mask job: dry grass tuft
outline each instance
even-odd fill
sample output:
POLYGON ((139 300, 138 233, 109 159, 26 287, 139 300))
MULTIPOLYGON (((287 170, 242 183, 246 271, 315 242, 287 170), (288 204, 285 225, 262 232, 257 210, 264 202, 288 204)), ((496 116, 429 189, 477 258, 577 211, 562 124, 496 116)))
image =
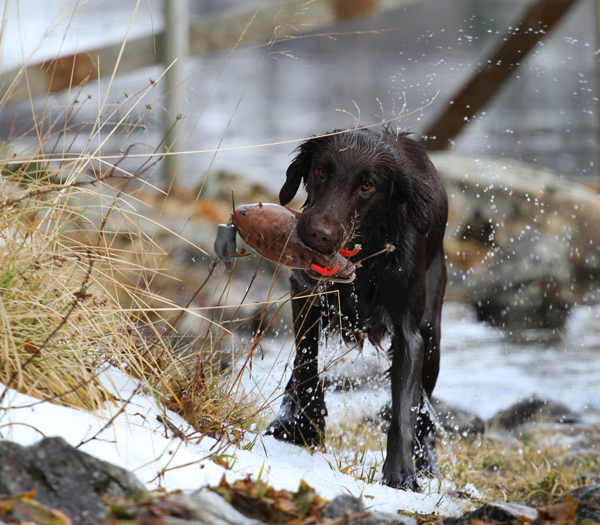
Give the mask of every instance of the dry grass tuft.
POLYGON ((78 178, 77 182, 65 183, 57 182, 56 172, 22 170, 32 165, 24 162, 15 173, 3 163, 0 193, 0 382, 21 392, 42 399, 90 410, 98 408, 111 398, 97 376, 110 365, 129 372, 134 371, 150 385, 149 369, 139 351, 135 319, 120 307, 114 297, 117 282, 110 276, 118 262, 101 242, 94 246, 80 242, 82 229, 89 231, 96 228, 97 237, 102 234, 94 225, 95 206, 102 201, 101 193, 92 191, 93 186, 104 184, 88 177, 78 178))
POLYGON ((162 294, 154 283, 172 280, 166 267, 171 248, 179 242, 203 251, 178 233, 161 225, 163 209, 146 205, 139 197, 142 191, 160 195, 165 207, 169 196, 145 182, 145 176, 163 159, 156 149, 128 164, 138 167, 133 173, 127 170, 128 153, 138 147, 138 135, 146 128, 141 123, 145 113, 144 90, 111 105, 99 105, 95 119, 82 123, 79 100, 69 103, 66 94, 58 108, 48 101, 27 130, 0 149, 0 381, 6 386, 0 390, 3 402, 9 387, 36 398, 88 410, 98 409, 108 401, 117 402, 99 379, 106 371, 116 368, 138 379, 146 392, 159 402, 183 415, 199 433, 217 435, 234 434, 251 424, 257 411, 241 387, 239 369, 214 367, 214 357, 223 351, 225 337, 215 337, 215 332, 231 334, 230 330, 220 328, 219 305, 226 293, 211 306, 212 318, 207 317, 208 307, 197 307, 191 303, 198 294, 218 298, 212 267, 205 267, 202 282, 185 306, 162 294), (194 349, 181 345, 180 322, 185 318, 197 324, 194 349), (87 145, 76 150, 71 135, 87 139, 87 145))
MULTIPOLYGON (((562 495, 588 482, 589 476, 597 476, 600 471, 600 454, 591 449, 588 453, 574 451, 560 440, 560 428, 550 430, 541 428, 520 438, 488 434, 474 438, 455 437, 438 439, 437 451, 442 476, 456 486, 451 495, 471 499, 475 507, 486 501, 502 501, 539 507, 549 505, 562 495), (475 499, 467 484, 472 484, 481 494, 481 499, 475 499)), ((331 468, 369 482, 378 482, 381 475, 381 460, 387 442, 383 426, 364 421, 357 424, 331 426, 327 432, 327 450, 335 458, 331 468)), ((590 439, 600 442, 600 433, 596 432, 590 439)))
POLYGON ((235 374, 236 367, 234 363, 211 359, 205 350, 201 349, 181 359, 177 367, 171 365, 165 371, 169 393, 163 398, 163 404, 171 410, 179 414, 200 434, 217 438, 226 437, 238 440, 244 437, 244 433, 256 420, 258 411, 255 399, 241 389, 239 378, 235 374))
POLYGON ((593 472, 598 473, 600 469, 600 454, 572 454, 568 447, 557 445, 550 435, 540 431, 522 440, 499 439, 486 436, 476 439, 462 439, 450 440, 440 445, 437 452, 441 458, 440 465, 443 474, 462 488, 468 483, 472 483, 483 495, 485 501, 503 501, 538 506, 548 505, 567 492, 586 483, 585 473, 593 472))

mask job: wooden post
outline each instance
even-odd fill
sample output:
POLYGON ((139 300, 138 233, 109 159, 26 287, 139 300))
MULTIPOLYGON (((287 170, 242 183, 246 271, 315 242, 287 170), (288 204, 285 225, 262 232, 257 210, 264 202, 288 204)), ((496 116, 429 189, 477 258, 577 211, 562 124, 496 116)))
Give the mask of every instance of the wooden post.
POLYGON ((469 123, 497 93, 504 83, 523 62, 528 54, 540 40, 546 36, 560 21, 577 0, 536 0, 527 7, 520 20, 509 28, 501 38, 499 45, 484 55, 481 68, 475 72, 467 82, 452 98, 452 102, 443 110, 441 115, 433 122, 423 134, 426 139, 424 145, 430 150, 447 149, 451 140, 459 134, 463 127, 469 123))
MULTIPOLYGON (((165 76, 165 115, 163 119, 163 127, 165 138, 165 148, 168 153, 178 153, 184 150, 182 135, 185 95, 185 88, 183 84, 185 63, 189 52, 189 21, 187 5, 187 0, 164 0, 165 28, 164 37, 162 41, 162 57, 164 65, 168 70, 165 76)), ((163 174, 166 185, 175 187, 177 173, 183 157, 175 154, 170 154, 165 157, 163 174)))

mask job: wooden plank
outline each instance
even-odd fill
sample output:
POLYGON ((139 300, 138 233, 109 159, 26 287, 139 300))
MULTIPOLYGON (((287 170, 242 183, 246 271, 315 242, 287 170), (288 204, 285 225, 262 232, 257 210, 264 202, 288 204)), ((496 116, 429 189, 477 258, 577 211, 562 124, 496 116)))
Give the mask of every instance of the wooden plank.
POLYGON ((474 118, 495 95, 507 80, 520 66, 537 43, 548 34, 564 17, 577 0, 537 0, 529 5, 517 23, 508 28, 497 46, 484 56, 482 62, 483 66, 473 74, 462 88, 452 97, 451 101, 442 112, 423 134, 425 147, 430 150, 439 150, 446 149, 463 128, 474 118))
MULTIPOLYGON (((206 16, 190 24, 190 55, 200 55, 235 47, 238 43, 265 42, 288 35, 299 36, 339 22, 408 6, 415 3, 434 0, 316 0, 310 3, 305 0, 280 0, 261 7, 231 9, 206 16)), ((121 44, 83 51, 77 54, 40 64, 31 65, 24 68, 3 72, 0 81, 0 101, 17 102, 37 96, 83 84, 101 76, 110 75, 116 66, 121 44), (29 89, 24 79, 29 78, 29 89)), ((160 53, 165 32, 128 41, 118 66, 118 73, 126 73, 139 68, 157 64, 162 61, 160 53)))
MULTIPOLYGON (((47 62, 5 72, 0 79, 0 105, 5 102, 13 103, 29 100, 30 96, 34 97, 66 89, 70 86, 78 86, 96 79, 100 76, 110 75, 116 65, 121 45, 113 45, 102 48, 63 57, 47 62), (101 64, 100 70, 97 64, 101 64)), ((159 62, 154 48, 158 49, 162 34, 157 37, 156 47, 153 38, 136 39, 129 42, 119 64, 119 72, 125 72, 132 71, 138 68, 153 65, 159 62)))

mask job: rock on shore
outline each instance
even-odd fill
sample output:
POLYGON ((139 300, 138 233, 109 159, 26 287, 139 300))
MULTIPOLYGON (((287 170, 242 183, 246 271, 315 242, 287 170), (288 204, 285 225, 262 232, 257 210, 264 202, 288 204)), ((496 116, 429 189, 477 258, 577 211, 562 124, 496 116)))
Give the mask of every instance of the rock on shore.
POLYGON ((575 298, 572 290, 582 292, 590 281, 600 278, 600 197, 597 190, 562 178, 548 170, 511 160, 482 157, 467 157, 449 153, 436 153, 431 155, 445 186, 450 200, 450 211, 445 244, 449 267, 450 284, 465 289, 468 299, 477 310, 480 318, 494 325, 525 327, 561 327, 575 298))

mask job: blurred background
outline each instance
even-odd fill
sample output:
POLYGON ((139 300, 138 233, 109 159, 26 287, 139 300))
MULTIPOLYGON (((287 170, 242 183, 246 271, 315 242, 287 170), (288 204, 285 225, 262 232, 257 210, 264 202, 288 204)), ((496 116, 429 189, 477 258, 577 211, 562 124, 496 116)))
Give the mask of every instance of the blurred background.
MULTIPOLYGON (((317 0, 312 2, 239 0, 4 0, 0 132, 5 159, 28 150, 37 140, 40 127, 63 126, 60 140, 74 152, 91 148, 84 130, 104 122, 96 140, 106 161, 105 172, 126 152, 118 167, 195 204, 191 214, 211 224, 183 234, 208 248, 216 222, 227 220, 232 188, 241 196, 275 200, 293 151, 303 138, 335 129, 389 122, 423 140, 444 180, 452 204, 446 243, 450 281, 444 320, 444 360, 437 395, 487 416, 524 396, 559 397, 577 411, 600 407, 600 373, 595 365, 600 347, 598 279, 600 275, 600 216, 598 154, 599 9, 597 0, 317 0), (65 126, 62 119, 39 118, 75 105, 65 126), (170 162, 154 163, 152 154, 174 152, 170 162)), ((211 259, 187 247, 175 259, 181 272, 203 271, 211 259)), ((185 282, 175 290, 161 285, 156 292, 178 294, 183 305, 194 288, 185 282)))
MULTIPOLYGON (((397 118, 395 125, 420 135, 426 132, 491 52, 517 24, 527 7, 544 3, 519 0, 428 0, 391 2, 395 8, 385 8, 390 2, 372 0, 321 3, 339 6, 337 15, 319 15, 320 3, 242 0, 176 0, 186 6, 188 23, 208 21, 217 34, 240 30, 230 39, 192 33, 192 56, 186 60, 181 75, 183 98, 179 110, 186 118, 180 134, 188 151, 238 148, 292 141, 339 127, 370 124, 397 118), (298 14, 281 18, 282 27, 263 26, 241 40, 231 57, 227 58, 244 28, 244 23, 233 24, 228 15, 235 11, 248 23, 259 8, 281 12, 277 5, 294 4, 298 14)), ((451 149, 463 153, 499 156, 549 167, 564 177, 597 181, 597 133, 598 21, 596 0, 573 0, 548 35, 542 38, 487 103, 452 140, 451 149)), ((110 100, 141 89, 163 72, 164 66, 135 67, 160 60, 161 33, 165 30, 165 6, 161 0, 126 1, 6 0, 4 9, 7 13, 2 66, 3 74, 27 62, 34 64, 77 53, 93 51, 121 43, 127 34, 130 42, 154 36, 153 46, 140 52, 132 64, 121 64, 131 71, 117 75, 110 87, 110 100)), ((182 183, 194 186, 211 170, 228 170, 263 183, 281 185, 294 143, 234 151, 220 151, 218 155, 188 154, 179 170, 182 183)), ((5 105, 0 124, 2 138, 21 128, 14 123, 31 118, 31 104, 27 101, 5 105)), ((150 148, 162 140, 163 130, 154 123, 173 120, 161 103, 143 118, 149 121, 144 139, 150 148)), ((108 63, 99 81, 82 89, 95 95, 107 90, 112 69, 108 63)), ((157 86, 164 89, 165 78, 157 86)))

